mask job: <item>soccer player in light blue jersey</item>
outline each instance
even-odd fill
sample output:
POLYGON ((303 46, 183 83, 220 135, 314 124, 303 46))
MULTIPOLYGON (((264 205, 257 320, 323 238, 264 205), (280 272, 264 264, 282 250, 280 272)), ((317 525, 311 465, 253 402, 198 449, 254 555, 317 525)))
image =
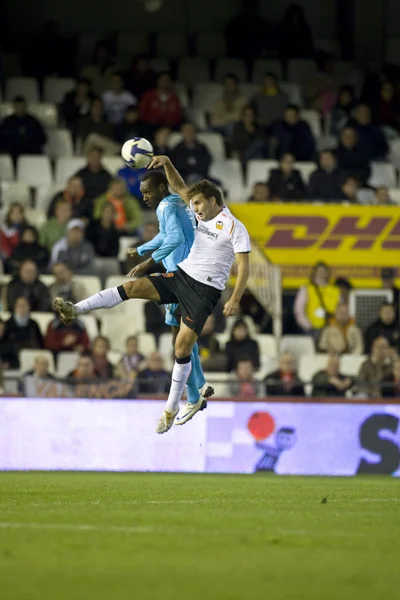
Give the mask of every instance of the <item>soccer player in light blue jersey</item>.
MULTIPOLYGON (((151 257, 138 265, 129 272, 127 276, 136 276, 145 274, 150 267, 162 261, 167 273, 177 270, 177 265, 187 257, 194 241, 196 225, 193 213, 178 195, 169 193, 167 178, 163 171, 149 171, 142 179, 140 188, 144 201, 151 209, 155 209, 159 223, 159 234, 150 241, 136 248, 128 249, 127 253, 131 256, 137 255, 142 256, 149 251, 153 251, 151 257)), ((201 410, 206 407, 206 399, 213 395, 214 391, 211 385, 206 382, 201 365, 197 342, 193 348, 191 359, 192 369, 187 384, 187 402, 192 405, 202 402, 201 410)), ((172 329, 174 342, 179 329, 180 323, 179 304, 165 304, 166 314, 165 321, 172 329)))

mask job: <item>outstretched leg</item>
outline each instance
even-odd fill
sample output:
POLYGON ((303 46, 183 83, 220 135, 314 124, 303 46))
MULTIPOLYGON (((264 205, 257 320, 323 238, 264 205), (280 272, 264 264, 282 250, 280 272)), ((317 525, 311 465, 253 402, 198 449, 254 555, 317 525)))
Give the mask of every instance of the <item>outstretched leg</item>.
POLYGON ((61 298, 56 298, 54 302, 54 307, 58 313, 61 320, 65 323, 72 321, 80 315, 96 310, 104 308, 112 308, 129 299, 136 298, 146 299, 157 302, 160 302, 160 295, 150 280, 146 277, 141 279, 127 282, 120 286, 106 289, 83 300, 75 304, 67 302, 61 298))

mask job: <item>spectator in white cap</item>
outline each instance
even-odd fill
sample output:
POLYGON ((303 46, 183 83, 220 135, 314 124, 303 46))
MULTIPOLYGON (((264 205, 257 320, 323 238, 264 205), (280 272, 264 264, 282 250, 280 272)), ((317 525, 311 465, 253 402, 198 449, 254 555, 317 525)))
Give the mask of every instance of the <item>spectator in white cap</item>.
POLYGON ((51 266, 58 262, 65 263, 75 275, 97 274, 97 269, 95 263, 95 254, 92 245, 84 239, 84 234, 85 224, 83 220, 79 219, 73 219, 68 222, 66 236, 53 246, 51 257, 51 266))

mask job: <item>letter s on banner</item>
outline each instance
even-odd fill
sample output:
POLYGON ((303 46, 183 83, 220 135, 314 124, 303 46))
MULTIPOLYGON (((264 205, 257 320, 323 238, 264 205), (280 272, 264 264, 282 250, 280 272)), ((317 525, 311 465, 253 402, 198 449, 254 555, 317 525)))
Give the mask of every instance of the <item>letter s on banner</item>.
POLYGON ((356 474, 392 474, 399 468, 400 462, 400 450, 399 446, 395 441, 379 436, 384 431, 396 434, 400 420, 395 416, 384 413, 378 413, 369 417, 362 423, 359 433, 360 443, 361 447, 379 456, 380 462, 371 462, 364 458, 360 460, 356 474))

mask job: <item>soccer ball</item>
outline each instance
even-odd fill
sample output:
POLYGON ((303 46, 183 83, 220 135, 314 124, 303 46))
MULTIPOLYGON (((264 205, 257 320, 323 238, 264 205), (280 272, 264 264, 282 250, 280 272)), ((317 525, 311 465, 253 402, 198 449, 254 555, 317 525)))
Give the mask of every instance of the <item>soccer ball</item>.
POLYGON ((135 169, 146 168, 150 163, 153 156, 153 148, 150 142, 144 138, 136 137, 125 142, 121 150, 121 155, 126 164, 130 167, 135 169))

